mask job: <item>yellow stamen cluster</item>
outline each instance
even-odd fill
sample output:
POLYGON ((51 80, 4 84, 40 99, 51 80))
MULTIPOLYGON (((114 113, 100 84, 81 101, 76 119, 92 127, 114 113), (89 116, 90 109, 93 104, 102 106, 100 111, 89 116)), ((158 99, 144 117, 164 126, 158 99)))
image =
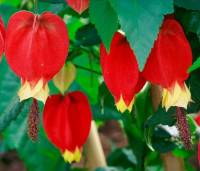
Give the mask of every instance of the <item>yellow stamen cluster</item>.
POLYGON ((176 82, 174 86, 174 87, 169 90, 167 89, 163 89, 162 96, 162 107, 165 107, 167 111, 171 106, 176 106, 180 107, 187 108, 188 103, 192 101, 191 96, 191 94, 188 88, 184 82, 184 86, 181 86, 176 82))
POLYGON ((20 99, 20 101, 22 101, 32 97, 43 102, 44 104, 47 98, 49 93, 49 89, 47 83, 44 87, 44 83, 43 79, 40 79, 36 84, 35 86, 31 86, 30 82, 26 81, 23 83, 19 91, 18 90, 18 95, 20 99))
POLYGON ((63 157, 66 163, 67 162, 72 163, 73 161, 78 162, 80 161, 81 157, 81 152, 77 146, 74 152, 73 152, 66 150, 65 151, 63 154, 63 157))

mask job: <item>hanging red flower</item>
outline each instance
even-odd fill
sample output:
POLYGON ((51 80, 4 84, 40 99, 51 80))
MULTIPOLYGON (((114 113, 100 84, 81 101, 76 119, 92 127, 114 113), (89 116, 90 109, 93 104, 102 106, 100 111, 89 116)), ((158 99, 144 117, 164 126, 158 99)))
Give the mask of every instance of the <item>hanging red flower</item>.
POLYGON ((43 123, 45 131, 49 139, 54 145, 60 149, 62 153, 65 160, 71 163, 73 161, 79 161, 81 157, 81 152, 83 144, 85 143, 89 133, 91 124, 91 119, 92 115, 89 103, 87 97, 81 92, 77 91, 66 94, 64 97, 61 94, 49 96, 47 100, 44 108, 43 117, 43 123))
POLYGON ((200 128, 200 114, 199 114, 194 118, 195 120, 195 121, 200 128))
POLYGON ((65 62, 68 52, 69 41, 67 29, 65 24, 60 17, 50 12, 46 12, 41 15, 34 14, 30 12, 26 11, 20 11, 11 16, 8 25, 6 39, 5 52, 8 63, 14 72, 21 78, 22 82, 22 86, 18 94, 21 100, 33 97, 39 100, 45 101, 48 95, 48 87, 47 82, 61 69, 65 62))
POLYGON ((4 51, 5 39, 5 29, 3 21, 1 17, 0 18, 0 60, 4 51))
POLYGON ((89 4, 89 0, 66 0, 66 1, 70 7, 80 14, 88 8, 89 4))
POLYGON ((105 48, 103 44, 101 44, 100 49, 100 60, 103 74, 104 80, 107 86, 111 93, 114 97, 117 109, 122 112, 123 112, 128 109, 130 111, 132 110, 132 106, 134 102, 135 94, 143 87, 144 83, 145 82, 141 79, 136 58, 134 53, 131 49, 129 44, 125 37, 125 36, 118 32, 115 34, 111 43, 110 52, 108 53, 105 48))
POLYGON ((153 83, 159 85, 163 88, 162 97, 162 105, 167 110, 172 106, 177 106, 187 108, 188 103, 191 101, 191 94, 184 81, 189 77, 187 71, 189 67, 192 63, 192 52, 188 41, 185 35, 181 26, 175 19, 171 18, 166 18, 160 30, 160 32, 148 59, 147 60, 143 73, 144 78, 153 83))

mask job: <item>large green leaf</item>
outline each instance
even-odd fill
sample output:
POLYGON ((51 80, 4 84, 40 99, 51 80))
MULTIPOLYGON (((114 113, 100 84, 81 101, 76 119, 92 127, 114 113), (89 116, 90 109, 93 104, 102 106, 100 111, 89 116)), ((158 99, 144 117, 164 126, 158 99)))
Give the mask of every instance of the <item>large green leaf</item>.
POLYGON ((25 164, 29 171, 61 171, 65 170, 65 164, 63 160, 59 151, 50 144, 45 135, 41 126, 40 129, 38 141, 34 142, 30 139, 28 138, 27 129, 27 123, 30 104, 30 100, 25 102, 26 103, 16 119, 17 120, 13 120, 11 124, 6 128, 3 134, 4 145, 9 149, 16 149, 19 154, 21 159, 25 162, 25 164))
POLYGON ((111 4, 117 13, 121 27, 121 28, 125 33, 129 42, 130 42, 131 46, 135 53, 138 60, 140 70, 142 70, 145 64, 147 58, 150 52, 159 31, 159 28, 161 25, 165 14, 168 14, 173 12, 173 0, 155 0, 151 1, 147 0, 108 0, 112 3, 111 4))
POLYGON ((118 25, 118 21, 117 16, 115 12, 112 8, 109 2, 109 0, 91 0, 90 3, 89 14, 90 12, 90 19, 93 24, 95 24, 96 27, 101 38, 107 50, 109 50, 110 44, 113 36, 117 29, 118 25))
POLYGON ((24 101, 20 103, 19 100, 19 98, 18 97, 14 97, 4 111, 0 116, 0 132, 2 132, 11 122, 12 121, 16 119, 18 115, 21 111, 24 105, 24 101))
POLYGON ((2 62, 0 64, 0 102, 1 100, 0 107, 0 115, 4 112, 5 108, 7 110, 9 110, 9 107, 13 100, 16 96, 20 85, 20 81, 13 73, 9 68, 6 62, 5 58, 3 58, 2 62))
POLYGON ((182 7, 188 9, 196 10, 200 10, 200 4, 199 0, 175 0, 175 4, 180 7, 182 7))
POLYGON ((1 4, 0 7, 0 16, 2 16, 4 23, 7 24, 10 17, 13 13, 17 12, 17 8, 11 5, 5 4, 1 4))

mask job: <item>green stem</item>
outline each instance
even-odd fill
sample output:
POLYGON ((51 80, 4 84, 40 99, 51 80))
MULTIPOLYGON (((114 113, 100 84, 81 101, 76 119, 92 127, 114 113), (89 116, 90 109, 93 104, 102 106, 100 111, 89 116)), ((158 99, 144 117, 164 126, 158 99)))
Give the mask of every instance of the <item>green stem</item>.
POLYGON ((34 13, 37 14, 38 12, 38 0, 34 0, 34 13))
POLYGON ((75 67, 76 67, 80 69, 88 71, 94 73, 98 75, 102 75, 101 72, 96 71, 82 66, 75 64, 74 63, 75 67))

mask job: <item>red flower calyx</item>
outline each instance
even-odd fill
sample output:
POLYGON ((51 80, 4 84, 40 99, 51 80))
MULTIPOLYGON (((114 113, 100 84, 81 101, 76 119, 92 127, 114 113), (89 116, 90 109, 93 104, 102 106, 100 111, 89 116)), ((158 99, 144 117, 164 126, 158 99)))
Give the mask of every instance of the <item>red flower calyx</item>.
POLYGON ((127 110, 131 111, 134 102, 135 96, 136 93, 140 91, 144 84, 144 82, 141 78, 140 75, 136 58, 134 53, 130 47, 130 46, 124 35, 118 32, 115 34, 111 43, 110 52, 107 52, 106 49, 103 44, 101 44, 100 49, 100 59, 104 80, 107 86, 111 93, 114 97, 116 106, 119 111, 123 112, 127 110))
POLYGON ((62 19, 58 16, 50 12, 46 12, 40 15, 34 14, 30 12, 26 11, 20 11, 11 16, 9 21, 7 30, 6 39, 5 52, 8 63, 13 71, 21 78, 22 82, 22 86, 18 93, 21 101, 31 97, 33 97, 44 102, 47 98, 49 89, 48 88, 47 82, 61 69, 65 62, 68 52, 69 41, 67 29, 65 24, 62 19))
POLYGON ((188 41, 181 26, 175 19, 171 18, 166 18, 160 30, 160 32, 148 59, 147 60, 143 73, 144 78, 154 84, 158 84, 163 88, 162 99, 162 105, 167 110, 172 106, 177 106, 187 108, 188 103, 191 101, 191 95, 189 90, 185 83, 185 81, 189 75, 187 72, 188 68, 192 65, 192 52, 188 41))
POLYGON ((43 117, 43 125, 48 138, 57 148, 59 148, 66 162, 80 161, 82 147, 86 141, 90 130, 91 124, 91 119, 92 115, 89 103, 87 97, 83 93, 79 91, 74 91, 76 92, 71 92, 63 96, 61 94, 49 96, 47 100, 44 108, 43 117))

